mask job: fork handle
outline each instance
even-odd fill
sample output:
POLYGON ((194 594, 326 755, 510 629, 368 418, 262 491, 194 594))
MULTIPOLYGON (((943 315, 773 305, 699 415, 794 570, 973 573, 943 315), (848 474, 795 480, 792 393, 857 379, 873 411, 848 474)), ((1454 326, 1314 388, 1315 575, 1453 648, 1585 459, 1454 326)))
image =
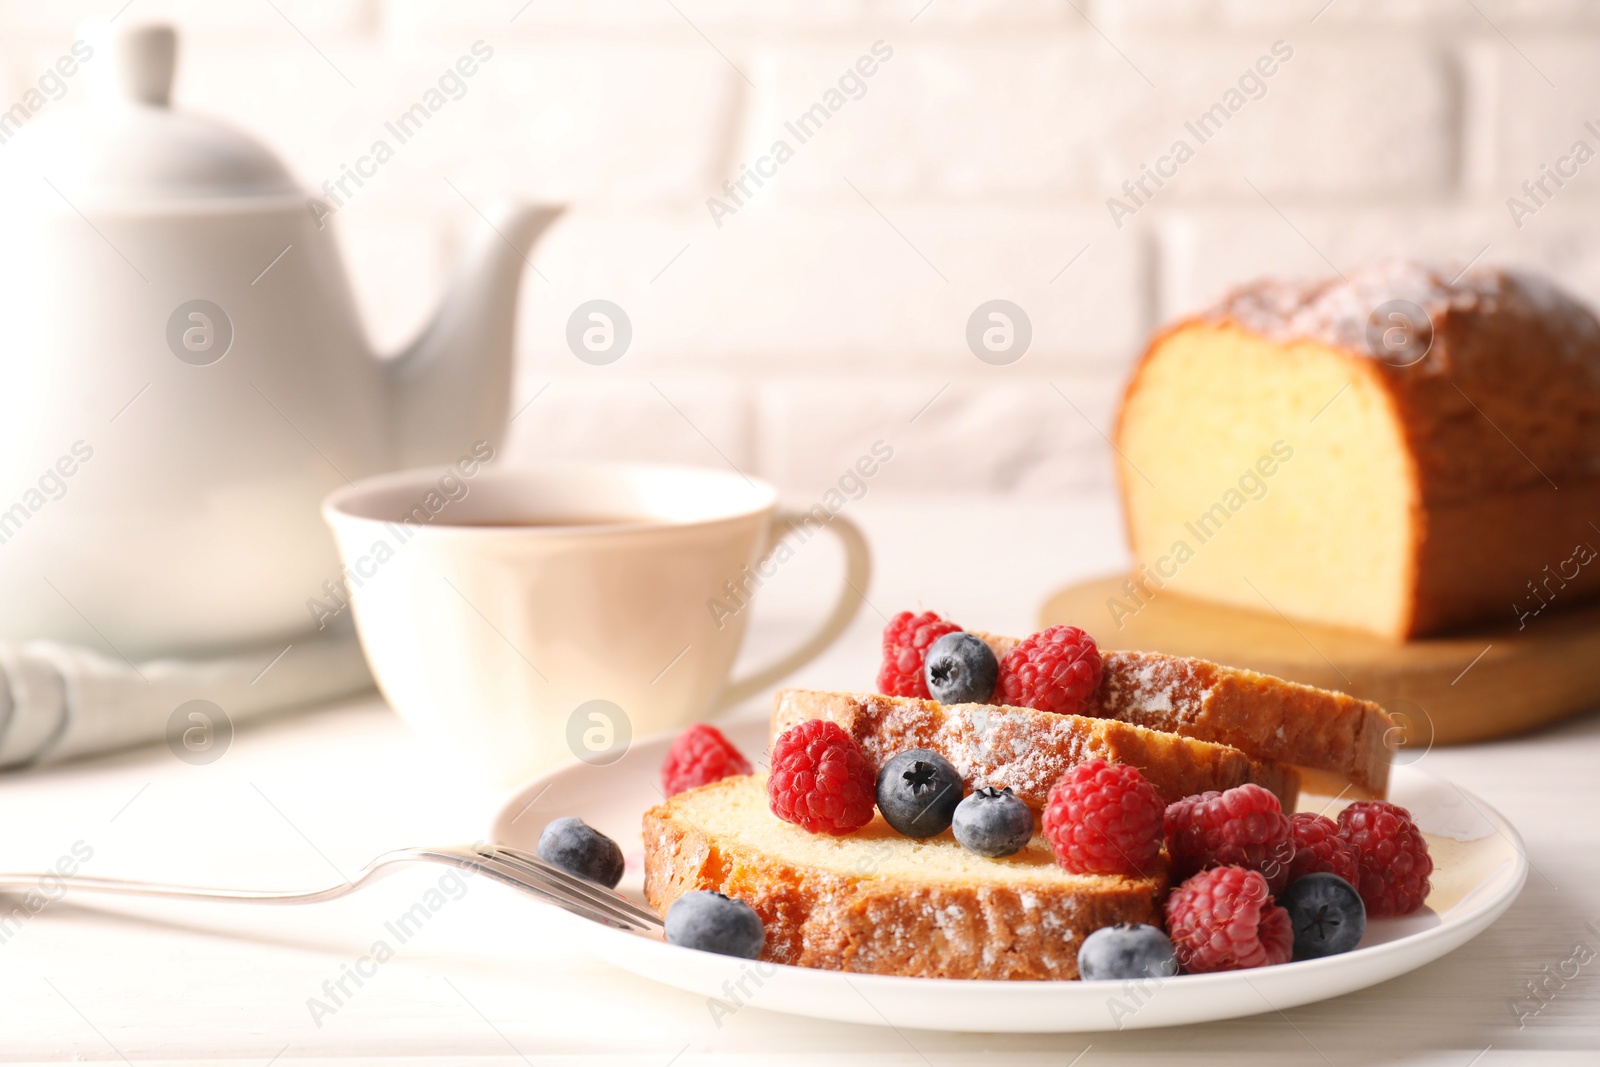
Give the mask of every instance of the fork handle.
POLYGON ((80 891, 126 896, 212 902, 244 902, 278 904, 312 904, 339 898, 372 881, 393 872, 399 864, 414 861, 438 862, 466 869, 477 869, 472 861, 450 850, 426 848, 412 848, 387 853, 376 858, 352 878, 330 887, 311 891, 255 890, 166 884, 123 879, 77 875, 67 877, 52 873, 0 873, 0 893, 43 890, 57 880, 63 886, 61 894, 80 891))
MULTIPOLYGON (((411 862, 439 863, 483 876, 571 913, 606 925, 625 929, 644 930, 661 927, 661 920, 611 891, 585 883, 531 855, 503 847, 453 846, 400 849, 377 857, 353 877, 331 887, 309 891, 263 891, 177 885, 78 875, 69 878, 53 873, 0 873, 0 892, 41 892, 59 881, 62 896, 73 890, 121 896, 209 902, 239 902, 277 904, 312 904, 339 898, 411 862)), ((0 913, 0 925, 7 920, 0 913)))
POLYGON ((220 901, 294 904, 315 903, 340 897, 356 888, 360 881, 344 883, 325 889, 307 892, 273 891, 259 891, 176 885, 77 875, 69 878, 51 874, 0 873, 0 893, 45 892, 55 879, 60 883, 60 895, 83 891, 124 896, 146 897, 196 901, 220 901))

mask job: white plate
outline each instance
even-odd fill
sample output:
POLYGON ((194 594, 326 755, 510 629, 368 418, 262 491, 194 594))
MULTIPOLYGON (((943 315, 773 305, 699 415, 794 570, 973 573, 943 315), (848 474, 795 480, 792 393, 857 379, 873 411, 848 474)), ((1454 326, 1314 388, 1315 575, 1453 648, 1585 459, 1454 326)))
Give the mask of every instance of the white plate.
MULTIPOLYGON (((633 973, 723 1002, 730 1012, 744 1003, 775 1011, 848 1022, 927 1029, 996 1032, 1087 1031, 1157 1027, 1233 1018, 1310 1003, 1374 985, 1438 959, 1483 931, 1511 905, 1525 881, 1528 866, 1519 834, 1489 805, 1441 779, 1403 766, 1394 769, 1390 798, 1411 810, 1427 837, 1436 866, 1426 908, 1402 919, 1372 920, 1358 949, 1339 956, 1246 971, 1113 984, 1070 981, 981 981, 876 976, 746 961, 680 948, 557 912, 578 931, 597 956, 633 973)), ((627 856, 627 872, 620 889, 642 902, 641 814, 660 800, 658 769, 671 737, 640 739, 622 759, 607 767, 574 763, 529 782, 507 801, 490 831, 497 842, 532 851, 545 822, 575 814, 620 842, 627 856)), ((726 728, 731 740, 749 755, 766 749, 766 724, 751 721, 726 728)), ((1313 798, 1302 798, 1302 808, 1322 809, 1313 798)))

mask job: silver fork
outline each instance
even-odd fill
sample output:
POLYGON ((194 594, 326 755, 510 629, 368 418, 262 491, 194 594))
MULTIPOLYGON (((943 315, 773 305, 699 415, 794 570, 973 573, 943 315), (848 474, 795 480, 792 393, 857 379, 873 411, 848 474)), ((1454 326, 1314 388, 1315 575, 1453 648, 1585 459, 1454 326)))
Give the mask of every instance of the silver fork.
MULTIPOLYGON (((347 882, 322 889, 302 892, 242 890, 160 884, 109 878, 79 876, 63 879, 67 890, 197 901, 232 901, 277 904, 310 904, 336 899, 393 872, 402 865, 419 862, 440 863, 482 875, 582 917, 612 927, 644 934, 662 929, 663 923, 655 914, 611 890, 578 877, 527 852, 499 845, 477 845, 406 848, 379 855, 347 882)), ((43 879, 61 877, 54 874, 5 874, 0 874, 0 892, 37 890, 43 879)))

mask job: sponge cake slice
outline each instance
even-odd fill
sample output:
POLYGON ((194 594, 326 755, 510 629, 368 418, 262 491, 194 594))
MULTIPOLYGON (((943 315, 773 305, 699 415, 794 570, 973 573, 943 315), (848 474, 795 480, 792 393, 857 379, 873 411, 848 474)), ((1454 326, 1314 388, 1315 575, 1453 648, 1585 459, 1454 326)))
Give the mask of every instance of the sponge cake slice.
POLYGON ((1070 874, 1059 867, 1042 835, 1014 856, 990 860, 960 848, 949 831, 920 841, 897 834, 878 815, 863 829, 844 837, 815 835, 778 819, 768 809, 765 775, 734 777, 676 795, 644 815, 645 897, 662 914, 681 894, 698 889, 716 890, 749 903, 763 919, 768 937, 762 958, 773 962, 862 973, 972 979, 1070 979, 1078 977, 1076 952, 1089 932, 1119 922, 1160 924, 1167 883, 1164 871, 1142 878, 1070 874))

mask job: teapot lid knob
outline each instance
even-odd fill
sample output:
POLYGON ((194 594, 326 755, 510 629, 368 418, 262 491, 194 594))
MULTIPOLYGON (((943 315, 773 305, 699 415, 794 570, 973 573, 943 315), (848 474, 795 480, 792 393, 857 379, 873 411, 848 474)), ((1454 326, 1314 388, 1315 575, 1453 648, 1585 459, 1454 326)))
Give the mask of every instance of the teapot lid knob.
POLYGON ((97 48, 103 48, 108 58, 103 65, 97 64, 99 96, 158 107, 169 106, 176 61, 177 35, 171 24, 151 22, 119 26, 101 25, 90 29, 97 48))
POLYGON ((82 24, 78 38, 91 47, 81 68, 94 106, 62 109, 29 122, 0 153, 0 204, 9 204, 8 196, 49 198, 160 209, 199 201, 301 195, 296 183, 278 158, 256 139, 216 119, 169 106, 177 56, 177 33, 171 24, 130 20, 82 24), (38 178, 47 174, 57 193, 38 178))

